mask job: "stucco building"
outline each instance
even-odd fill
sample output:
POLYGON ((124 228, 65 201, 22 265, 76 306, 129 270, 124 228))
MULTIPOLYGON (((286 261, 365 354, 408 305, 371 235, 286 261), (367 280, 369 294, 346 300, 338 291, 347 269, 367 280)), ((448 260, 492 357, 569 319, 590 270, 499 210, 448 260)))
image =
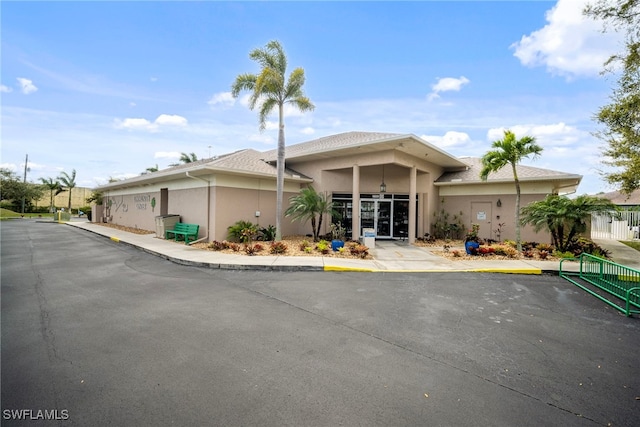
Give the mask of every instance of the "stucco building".
MULTIPOLYGON (((515 192, 511 171, 508 167, 490 176, 487 181, 480 181, 480 159, 455 157, 415 135, 389 133, 349 132, 321 138, 287 147, 284 192, 285 209, 291 196, 296 195, 302 187, 310 185, 336 203, 340 219, 353 239, 361 237, 365 228, 374 228, 377 239, 406 238, 411 242, 431 231, 440 213, 447 212, 467 229, 473 223, 480 223, 480 238, 496 238, 497 225, 502 223, 501 239, 514 238, 515 192)), ((221 240, 227 238, 227 227, 241 219, 265 226, 275 224, 276 182, 276 150, 260 152, 250 148, 108 184, 95 189, 104 193, 104 211, 94 215, 94 220, 102 220, 122 225, 154 230, 157 215, 179 214, 182 221, 201 225, 199 238, 204 241, 221 240)), ((522 206, 551 194, 573 193, 582 179, 579 175, 519 165, 518 171, 522 189, 522 206)), ((310 226, 283 218, 282 235, 310 233, 310 226)), ((525 227, 522 236, 524 240, 548 241, 548 237, 537 234, 525 227)))

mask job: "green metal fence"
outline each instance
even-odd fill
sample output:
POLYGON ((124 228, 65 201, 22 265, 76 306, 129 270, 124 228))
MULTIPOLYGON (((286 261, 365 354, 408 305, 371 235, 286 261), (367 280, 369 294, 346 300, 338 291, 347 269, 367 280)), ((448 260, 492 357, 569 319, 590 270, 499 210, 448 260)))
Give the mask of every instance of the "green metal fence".
POLYGON ((579 258, 579 272, 563 271, 562 265, 565 260, 560 261, 560 276, 568 280, 587 292, 629 316, 633 314, 640 314, 640 271, 588 254, 581 254, 579 258), (585 282, 605 292, 600 293, 586 286, 585 282))

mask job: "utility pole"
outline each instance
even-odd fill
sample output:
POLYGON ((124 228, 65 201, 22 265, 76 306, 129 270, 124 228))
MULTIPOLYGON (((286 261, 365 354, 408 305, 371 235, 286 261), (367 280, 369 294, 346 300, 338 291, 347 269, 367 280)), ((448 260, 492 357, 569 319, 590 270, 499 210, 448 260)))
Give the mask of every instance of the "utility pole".
MULTIPOLYGON (((28 168, 28 154, 26 154, 26 156, 24 170, 23 184, 25 184, 23 191, 26 189, 27 172, 28 168)), ((23 193, 21 210, 21 214, 24 215, 25 211, 25 202, 26 194, 23 193)))

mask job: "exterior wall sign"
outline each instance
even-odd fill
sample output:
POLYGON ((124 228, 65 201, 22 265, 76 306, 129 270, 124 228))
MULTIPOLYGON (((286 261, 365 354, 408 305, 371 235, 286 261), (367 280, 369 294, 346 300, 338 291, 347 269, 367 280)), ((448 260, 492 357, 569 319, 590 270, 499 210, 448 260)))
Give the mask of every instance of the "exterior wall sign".
POLYGON ((477 220, 482 220, 482 221, 486 220, 486 212, 484 211, 478 211, 477 214, 477 220))
POLYGON ((151 198, 151 196, 149 195, 137 195, 139 196, 134 196, 134 202, 137 210, 147 210, 147 209, 149 205, 152 207, 152 211, 155 207, 155 198, 151 198))

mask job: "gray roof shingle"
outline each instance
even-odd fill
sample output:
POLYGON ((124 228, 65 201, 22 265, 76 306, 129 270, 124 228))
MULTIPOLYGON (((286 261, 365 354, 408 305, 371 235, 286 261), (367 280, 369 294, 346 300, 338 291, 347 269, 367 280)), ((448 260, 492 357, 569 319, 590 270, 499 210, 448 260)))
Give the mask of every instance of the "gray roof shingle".
MULTIPOLYGON (((482 168, 482 162, 481 158, 469 157, 462 157, 459 159, 469 166, 468 170, 449 172, 445 173, 434 182, 439 183, 478 183, 483 182, 480 177, 480 172, 482 168)), ((562 179, 583 178, 579 175, 517 164, 517 171, 519 180, 555 180, 562 179)), ((513 181, 513 173, 511 167, 507 166, 498 171, 490 174, 486 182, 513 181)))

